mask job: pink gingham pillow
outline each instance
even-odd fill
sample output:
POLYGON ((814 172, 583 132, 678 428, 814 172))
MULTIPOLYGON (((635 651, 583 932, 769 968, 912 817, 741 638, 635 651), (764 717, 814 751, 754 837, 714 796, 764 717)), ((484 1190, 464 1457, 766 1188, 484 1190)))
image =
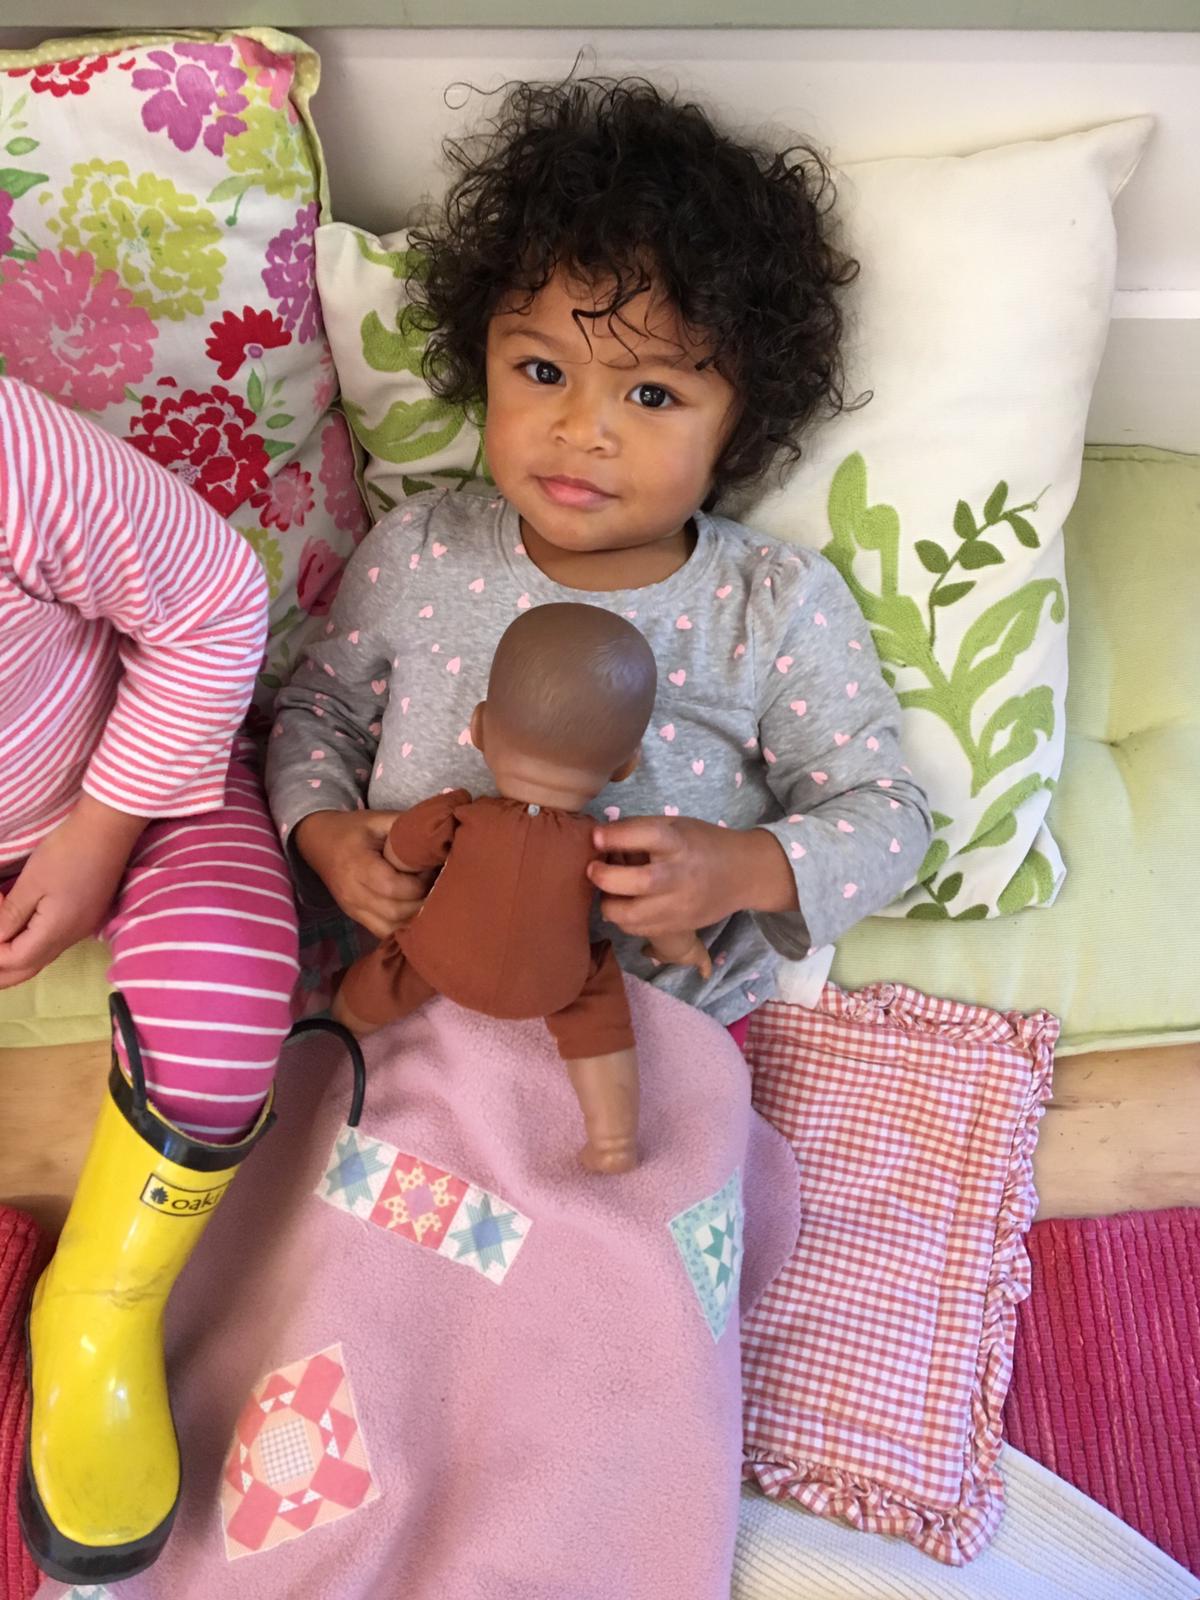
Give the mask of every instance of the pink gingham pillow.
POLYGON ((1028 1016, 928 997, 904 985, 878 984, 850 994, 829 984, 816 1010, 772 1002, 753 1017, 747 1044, 757 1109, 789 1138, 799 1162, 803 1223, 794 1255, 743 1323, 744 1474, 772 1498, 790 1498, 819 1515, 897 1536, 952 1566, 969 1561, 991 1541, 1002 1511, 1001 1411, 1010 1380, 1016 1305, 1029 1291, 1029 1267, 1023 1241, 1035 1208, 1031 1157, 1050 1079, 1058 1021, 1044 1011, 1028 1016))

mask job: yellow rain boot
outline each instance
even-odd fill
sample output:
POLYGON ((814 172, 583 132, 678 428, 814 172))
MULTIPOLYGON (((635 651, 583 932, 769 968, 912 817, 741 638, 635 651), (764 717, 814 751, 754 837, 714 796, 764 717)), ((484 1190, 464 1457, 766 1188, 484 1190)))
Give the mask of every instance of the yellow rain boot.
POLYGON ((30 1404, 19 1506, 22 1536, 42 1570, 63 1582, 116 1582, 148 1567, 162 1551, 174 1519, 180 1484, 180 1458, 166 1387, 162 1334, 165 1304, 174 1282, 244 1158, 274 1120, 270 1097, 245 1138, 231 1145, 200 1142, 177 1129, 148 1104, 133 1023, 122 996, 112 996, 112 1013, 125 1041, 132 1083, 114 1057, 107 1094, 56 1254, 36 1287, 28 1325, 30 1404))

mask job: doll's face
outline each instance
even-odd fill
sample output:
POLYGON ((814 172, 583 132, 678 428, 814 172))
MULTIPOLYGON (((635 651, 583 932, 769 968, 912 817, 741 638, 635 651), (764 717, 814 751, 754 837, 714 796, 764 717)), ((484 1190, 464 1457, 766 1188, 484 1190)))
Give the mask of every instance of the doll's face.
POLYGON ((655 290, 633 300, 614 318, 587 316, 606 301, 603 293, 561 270, 523 310, 501 310, 491 321, 488 334, 486 455, 499 490, 517 507, 525 524, 552 547, 575 554, 632 549, 679 537, 711 487, 714 468, 737 416, 735 388, 710 365, 697 369, 709 352, 689 334, 671 303, 655 290))

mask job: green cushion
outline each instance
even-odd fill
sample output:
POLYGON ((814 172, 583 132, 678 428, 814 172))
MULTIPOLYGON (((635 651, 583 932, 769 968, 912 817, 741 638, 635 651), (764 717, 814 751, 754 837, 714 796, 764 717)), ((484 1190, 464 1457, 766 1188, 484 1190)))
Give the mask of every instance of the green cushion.
MULTIPOLYGON (((1067 861, 1068 876, 1055 905, 992 921, 935 923, 880 918, 859 925, 840 945, 832 976, 847 988, 882 979, 907 983, 930 993, 1016 1010, 1049 1009, 1064 1021, 1060 1054, 1200 1039, 1200 857, 1196 831, 1200 785, 1200 631, 1194 618, 1200 585, 1200 458, 1142 447, 1088 447, 1078 499, 1065 530, 1071 616, 1067 754, 1049 820, 1067 861)), ((33 983, 0 994, 0 1045, 71 1042, 105 1036, 105 951, 90 942, 69 953, 33 983)))
POLYGON ((85 940, 68 950, 49 967, 28 982, 12 989, 0 989, 0 1048, 72 1044, 108 1037, 106 970, 110 959, 107 947, 97 940, 85 940))
POLYGON ((1196 827, 1200 789, 1200 631, 1195 620, 1200 587, 1200 457, 1141 447, 1088 447, 1078 499, 1065 528, 1070 624, 1067 754, 1048 820, 1066 859, 1068 875, 1055 905, 993 921, 959 924, 870 919, 842 940, 833 969, 834 980, 851 989, 876 980, 902 981, 934 994, 985 1003, 1001 1010, 1047 1008, 1064 1022, 1060 1054, 1200 1039, 1200 854, 1196 827))

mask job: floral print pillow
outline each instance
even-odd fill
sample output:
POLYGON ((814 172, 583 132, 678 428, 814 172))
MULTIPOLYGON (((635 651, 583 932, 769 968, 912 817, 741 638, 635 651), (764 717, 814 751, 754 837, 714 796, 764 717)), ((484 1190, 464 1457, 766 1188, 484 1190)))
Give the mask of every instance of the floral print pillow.
POLYGON ((271 588, 271 636, 256 703, 261 719, 299 647, 330 606, 346 558, 368 526, 355 478, 354 448, 344 418, 331 408, 338 388, 316 290, 313 234, 329 208, 320 150, 307 107, 320 75, 317 58, 303 43, 271 29, 56 40, 32 52, 0 52, 0 369, 83 411, 185 480, 255 545, 271 588))

